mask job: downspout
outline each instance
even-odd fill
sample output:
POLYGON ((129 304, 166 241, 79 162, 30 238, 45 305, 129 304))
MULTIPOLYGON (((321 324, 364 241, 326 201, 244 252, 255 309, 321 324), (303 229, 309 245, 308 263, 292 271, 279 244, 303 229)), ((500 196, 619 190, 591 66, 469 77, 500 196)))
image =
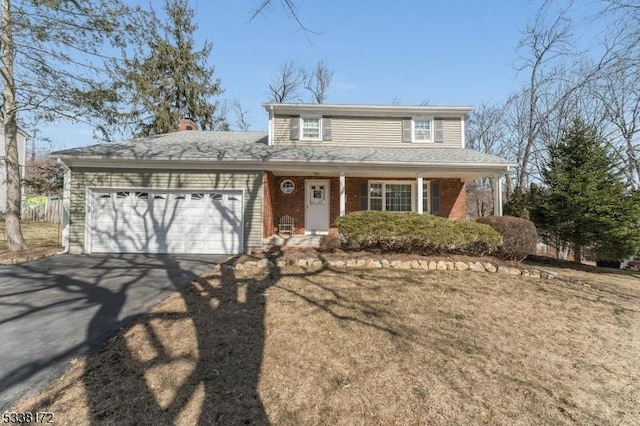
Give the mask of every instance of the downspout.
POLYGON ((69 231, 70 223, 70 211, 71 177, 71 169, 67 166, 58 158, 57 163, 61 165, 64 171, 63 192, 63 201, 62 224, 63 227, 62 232, 62 244, 65 249, 55 254, 57 255, 68 254, 70 250, 69 231))

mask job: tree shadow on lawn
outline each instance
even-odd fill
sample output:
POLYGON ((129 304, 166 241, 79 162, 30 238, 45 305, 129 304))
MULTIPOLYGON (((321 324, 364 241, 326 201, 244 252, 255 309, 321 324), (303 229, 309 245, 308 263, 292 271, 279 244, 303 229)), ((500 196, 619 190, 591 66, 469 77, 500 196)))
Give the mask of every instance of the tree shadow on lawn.
MULTIPOLYGON (((67 374, 59 384, 31 403, 30 410, 61 410, 60 420, 85 417, 87 422, 117 424, 270 424, 258 391, 258 387, 265 343, 266 292, 283 277, 278 267, 263 271, 257 275, 236 272, 232 266, 223 265, 220 269, 201 277, 150 312, 130 319, 130 326, 98 352, 87 356, 83 364, 84 370, 67 374), (76 402, 65 407, 63 400, 76 402)), ((358 305, 356 299, 348 300, 335 292, 336 306, 297 294, 305 303, 321 308, 340 321, 357 322, 393 336, 401 334, 393 327, 385 327, 384 319, 376 317, 376 306, 358 305)), ((108 313, 100 308, 89 324, 88 335, 95 334, 105 321, 113 321, 115 313, 108 313)), ((309 280, 327 270, 326 266, 316 270, 303 270, 287 273, 287 277, 309 280)), ((122 295, 102 292, 96 298, 106 305, 122 305, 122 295)), ((275 265, 279 254, 271 254, 271 260, 275 265)), ((167 268, 173 267, 171 258, 166 258, 167 268)), ((89 290, 75 283, 74 288, 89 290)))
POLYGON ((236 279, 233 267, 223 266, 219 275, 204 276, 179 293, 178 311, 157 311, 137 318, 131 329, 95 356, 89 357, 87 369, 83 377, 92 420, 99 422, 135 424, 146 423, 169 424, 180 422, 191 424, 267 424, 268 420, 256 390, 258 381, 264 341, 263 321, 265 309, 264 293, 271 284, 271 279, 241 281, 236 279))
MULTIPOLYGON (((431 300, 438 298, 443 303, 457 298, 463 307, 478 293, 464 285, 451 285, 436 278, 428 285, 423 282, 426 276, 410 271, 388 271, 388 281, 380 283, 378 272, 370 270, 338 270, 324 266, 315 270, 293 269, 284 273, 277 267, 258 275, 243 274, 224 264, 221 269, 202 277, 150 313, 134 317, 131 327, 100 351, 87 357, 84 371, 79 373, 83 395, 71 399, 65 395, 75 384, 65 383, 30 410, 40 410, 67 398, 74 407, 66 406, 69 422, 73 417, 73 410, 79 410, 77 402, 86 403, 87 422, 117 424, 270 424, 258 390, 265 345, 266 291, 277 288, 342 323, 351 323, 392 339, 392 343, 411 353, 425 360, 424 369, 442 368, 441 378, 464 400, 471 398, 469 382, 463 378, 468 372, 464 359, 470 357, 482 360, 496 357, 476 339, 475 329, 468 315, 436 306, 431 300), (363 300, 361 290, 375 292, 377 287, 392 288, 394 299, 411 295, 411 287, 427 289, 422 295, 425 299, 413 307, 432 310, 432 321, 407 327, 387 300, 363 300), (430 365, 432 355, 441 360, 439 364, 430 365), (293 284, 287 279, 302 280, 303 286, 293 284), (453 322, 442 315, 454 316, 453 322)), ((517 379, 507 367, 492 372, 481 367, 475 372, 479 381, 501 375, 515 382, 512 386, 524 387, 541 395, 549 395, 550 390, 538 381, 517 379)), ((89 334, 94 333, 109 316, 99 311, 89 325, 89 334)), ((117 302, 120 295, 99 294, 104 304, 111 298, 117 302)), ((279 254, 272 253, 271 261, 276 265, 279 254)), ((434 278, 446 275, 428 273, 434 278)), ((433 376, 425 370, 425 377, 433 376)))
MULTIPOLYGON (((162 424, 182 423, 190 424, 270 424, 258 392, 258 387, 265 343, 265 319, 267 290, 278 283, 282 276, 279 268, 275 267, 259 275, 245 274, 240 278, 232 266, 222 265, 221 269, 200 278, 149 314, 137 317, 131 328, 98 353, 88 358, 85 372, 82 376, 91 417, 94 422, 137 424, 148 422, 162 424)), ((360 319, 374 312, 375 308, 348 303, 336 292, 337 307, 358 311, 343 316, 335 306, 328 305, 293 291, 295 295, 311 305, 321 308, 339 320, 354 321, 393 335, 399 335, 394 329, 385 327, 381 321, 373 322, 360 319)), ((317 270, 303 270, 285 276, 309 280, 327 270, 326 266, 317 270)), ((271 252, 270 260, 276 265, 279 254, 271 252)))

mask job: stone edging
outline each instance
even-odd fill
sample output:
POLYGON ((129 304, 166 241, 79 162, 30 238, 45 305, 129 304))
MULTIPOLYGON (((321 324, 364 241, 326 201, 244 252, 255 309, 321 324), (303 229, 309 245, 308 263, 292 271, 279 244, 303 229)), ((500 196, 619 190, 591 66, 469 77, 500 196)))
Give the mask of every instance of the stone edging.
MULTIPOLYGON (((384 258, 375 258, 340 260, 320 260, 316 258, 304 258, 302 259, 278 260, 275 263, 268 259, 261 259, 257 261, 246 261, 239 263, 224 265, 237 270, 241 270, 257 268, 269 268, 289 266, 296 266, 304 268, 320 268, 326 266, 337 268, 376 268, 409 269, 449 271, 463 271, 497 273, 518 276, 547 279, 558 279, 577 284, 576 280, 563 278, 558 273, 540 269, 523 269, 501 265, 495 265, 490 262, 473 262, 434 260, 416 260, 402 261, 396 260, 390 261, 384 258)), ((220 270, 221 265, 215 265, 214 270, 220 270)))

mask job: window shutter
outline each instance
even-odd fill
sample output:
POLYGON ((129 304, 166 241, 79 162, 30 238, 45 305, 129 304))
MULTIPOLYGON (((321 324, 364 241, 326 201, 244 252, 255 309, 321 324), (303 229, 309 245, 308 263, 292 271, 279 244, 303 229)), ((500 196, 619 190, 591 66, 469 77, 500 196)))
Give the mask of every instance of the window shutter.
POLYGON ((412 138, 412 128, 411 130, 412 120, 410 119, 403 119, 402 122, 402 141, 405 142, 411 142, 412 138))
POLYGON ((322 140, 328 141, 332 140, 332 118, 330 117, 323 117, 322 120, 322 128, 323 126, 322 133, 322 140))
POLYGON ((360 210, 363 211, 368 210, 368 182, 366 181, 360 183, 360 189, 359 200, 360 210))
POLYGON ((300 138, 300 117, 291 117, 290 122, 290 140, 299 140, 300 138))
POLYGON ((435 119, 434 122, 434 142, 437 143, 443 143, 444 141, 443 128, 443 120, 439 119, 435 119))
POLYGON ((431 182, 431 213, 434 214, 439 214, 440 212, 440 186, 438 182, 431 182))

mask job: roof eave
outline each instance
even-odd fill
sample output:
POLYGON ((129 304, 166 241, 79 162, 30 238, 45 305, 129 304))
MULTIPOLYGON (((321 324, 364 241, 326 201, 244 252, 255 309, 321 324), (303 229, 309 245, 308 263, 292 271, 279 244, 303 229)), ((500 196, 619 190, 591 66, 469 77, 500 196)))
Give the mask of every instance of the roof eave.
POLYGON ((508 162, 502 163, 466 162, 415 162, 393 161, 353 161, 317 160, 310 161, 292 160, 280 160, 272 161, 267 159, 263 160, 221 160, 161 157, 147 158, 120 158, 96 156, 57 156, 58 159, 66 164, 71 165, 83 163, 84 164, 100 165, 102 163, 109 167, 118 167, 114 164, 121 164, 147 162, 151 165, 161 166, 178 161, 183 164, 200 165, 219 165, 224 164, 225 168, 241 169, 246 168, 256 168, 265 169, 281 167, 290 167, 298 165, 302 167, 319 166, 352 167, 356 166, 399 167, 409 167, 413 168, 428 167, 482 168, 508 169, 518 167, 517 163, 508 162))
POLYGON ((378 114, 382 113, 411 115, 416 114, 449 114, 464 115, 470 113, 474 108, 470 106, 426 106, 420 105, 416 106, 404 105, 374 105, 352 104, 303 104, 263 103, 262 106, 268 111, 272 110, 277 114, 289 114, 305 112, 315 112, 322 111, 327 114, 341 114, 339 113, 365 115, 368 113, 374 113, 378 114))

